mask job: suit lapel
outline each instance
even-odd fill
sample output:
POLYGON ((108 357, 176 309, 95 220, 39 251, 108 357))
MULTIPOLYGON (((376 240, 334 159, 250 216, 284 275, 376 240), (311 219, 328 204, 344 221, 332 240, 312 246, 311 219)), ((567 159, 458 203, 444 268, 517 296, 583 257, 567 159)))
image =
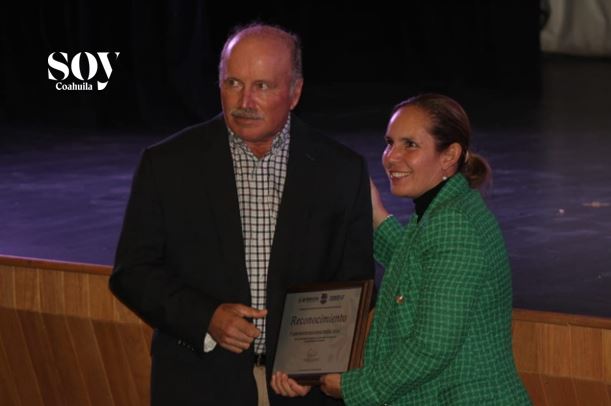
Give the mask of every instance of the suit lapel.
MULTIPOLYGON (((232 160, 228 139, 228 134, 222 117, 215 122, 209 134, 204 135, 210 138, 210 143, 203 158, 202 172, 200 178, 205 184, 205 200, 210 206, 215 225, 214 230, 218 236, 224 262, 228 265, 228 269, 218 270, 222 272, 231 272, 231 277, 236 281, 234 286, 241 287, 237 297, 247 298, 249 306, 250 290, 245 265, 245 256, 240 214, 232 160)), ((209 228, 208 224, 203 224, 202 227, 209 228)))
POLYGON ((307 135, 307 130, 297 118, 292 117, 292 124, 287 171, 283 194, 278 212, 277 220, 268 273, 268 284, 274 285, 277 281, 284 287, 289 275, 289 270, 295 270, 298 266, 305 236, 306 225, 309 214, 314 187, 312 179, 317 178, 311 174, 316 170, 317 159, 314 147, 307 135))
MULTIPOLYGON (((310 140, 303 124, 293 117, 291 124, 291 137, 286 180, 277 218, 276 226, 267 275, 267 307, 269 311, 267 318, 267 334, 276 335, 279 329, 280 320, 286 289, 290 286, 291 275, 301 271, 300 265, 304 254, 308 218, 310 214, 312 198, 315 186, 312 179, 317 179, 312 175, 318 165, 314 145, 310 140)), ((274 340, 267 340, 267 354, 274 354, 276 349, 269 345, 274 340)), ((273 357, 269 360, 273 362, 273 357)))

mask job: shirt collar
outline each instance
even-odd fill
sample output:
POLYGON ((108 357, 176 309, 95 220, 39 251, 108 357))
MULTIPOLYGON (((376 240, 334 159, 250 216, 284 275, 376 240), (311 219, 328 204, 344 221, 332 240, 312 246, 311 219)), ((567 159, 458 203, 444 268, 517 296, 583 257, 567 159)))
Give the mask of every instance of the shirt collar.
MULTIPOLYGON (((267 154, 276 154, 288 142, 290 134, 290 128, 291 118, 290 113, 283 127, 273 138, 271 151, 267 154)), ((234 147, 238 147, 244 151, 253 154, 248 148, 243 140, 228 127, 227 127, 230 142, 234 147)))

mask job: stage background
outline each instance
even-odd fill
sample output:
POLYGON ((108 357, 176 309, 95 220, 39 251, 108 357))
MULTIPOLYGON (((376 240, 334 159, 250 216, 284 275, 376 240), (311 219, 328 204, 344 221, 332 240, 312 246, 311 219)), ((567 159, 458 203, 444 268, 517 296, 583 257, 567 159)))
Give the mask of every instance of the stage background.
MULTIPOLYGON (((141 0, 114 2, 82 0, 59 2, 39 1, 5 2, 1 13, 0 118, 5 122, 36 123, 102 128, 131 126, 136 128, 171 129, 207 118, 219 111, 217 80, 218 55, 228 32, 235 26, 257 20, 284 26, 300 35, 303 40, 305 91, 300 110, 337 112, 357 107, 395 103, 410 93, 433 89, 454 95, 479 90, 499 92, 538 92, 540 87, 539 6, 537 1, 404 1, 400 10, 390 1, 359 3, 348 1, 324 2, 287 2, 275 1, 238 5, 230 2, 178 1, 149 2, 141 0), (85 52, 120 52, 108 86, 103 92, 72 92, 55 90, 55 82, 47 78, 47 58, 51 52, 66 52, 70 57, 85 52)), ((83 75, 89 71, 82 57, 83 75)))

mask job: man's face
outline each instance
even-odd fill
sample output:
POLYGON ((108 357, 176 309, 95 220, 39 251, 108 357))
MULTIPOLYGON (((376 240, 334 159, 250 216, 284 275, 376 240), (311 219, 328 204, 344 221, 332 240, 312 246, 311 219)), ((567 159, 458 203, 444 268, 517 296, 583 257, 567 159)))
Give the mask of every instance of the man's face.
POLYGON ((228 45, 220 74, 220 93, 224 117, 229 128, 249 145, 270 145, 273 138, 282 128, 290 112, 297 104, 301 95, 302 79, 297 80, 291 91, 292 67, 289 47, 282 40, 269 36, 238 36, 228 45))

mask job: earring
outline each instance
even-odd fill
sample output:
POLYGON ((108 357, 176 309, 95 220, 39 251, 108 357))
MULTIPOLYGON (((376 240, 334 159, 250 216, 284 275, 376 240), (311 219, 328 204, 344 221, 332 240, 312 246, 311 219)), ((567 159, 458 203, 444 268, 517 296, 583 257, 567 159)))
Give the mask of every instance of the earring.
POLYGON ((447 176, 444 175, 442 178, 443 181, 446 181, 448 179, 447 176))

